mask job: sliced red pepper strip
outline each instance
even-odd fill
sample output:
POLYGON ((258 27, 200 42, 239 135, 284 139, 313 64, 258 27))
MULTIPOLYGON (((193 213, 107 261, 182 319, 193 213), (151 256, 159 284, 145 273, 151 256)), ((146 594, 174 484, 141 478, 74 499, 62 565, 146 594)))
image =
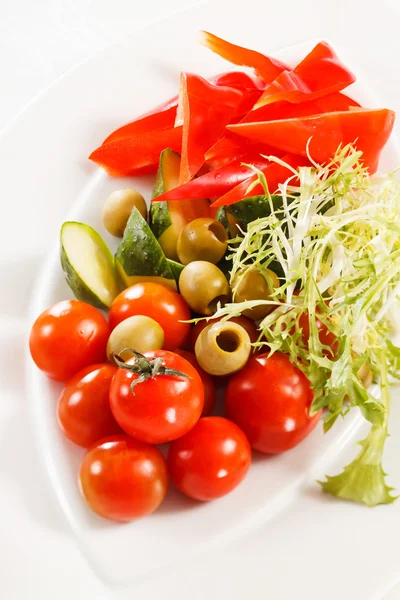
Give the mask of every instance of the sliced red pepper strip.
POLYGON ((313 99, 345 88, 355 81, 355 76, 342 64, 333 50, 327 42, 320 42, 293 70, 282 72, 265 90, 255 106, 257 108, 265 104, 283 100, 295 103, 313 99))
POLYGON ((345 146, 350 143, 354 144, 363 154, 363 161, 365 166, 369 167, 371 173, 375 172, 377 168, 380 154, 392 131, 396 113, 387 109, 356 109, 346 112, 334 112, 313 116, 273 121, 253 123, 241 123, 236 125, 228 126, 228 129, 255 142, 263 142, 268 143, 286 152, 306 156, 308 141, 310 154, 314 161, 322 163, 332 159, 339 145, 345 146))
POLYGON ((224 133, 226 125, 230 122, 243 98, 242 92, 231 87, 215 86, 198 75, 187 73, 181 73, 181 79, 180 96, 177 117, 182 114, 183 120, 183 126, 181 160, 180 184, 186 183, 194 177, 205 161, 204 154, 218 139, 224 133))
POLYGON ((104 140, 103 144, 107 144, 114 141, 135 136, 146 134, 153 131, 157 131, 174 127, 177 107, 177 97, 175 104, 167 108, 156 111, 146 116, 140 118, 119 128, 112 133, 104 140))
MULTIPOLYGON (((235 203, 246 197, 260 195, 265 193, 261 184, 257 184, 250 192, 246 192, 251 184, 257 180, 257 173, 250 177, 237 185, 237 186, 214 202, 211 207, 227 206, 235 203)), ((274 193, 280 183, 284 183, 293 173, 286 167, 274 162, 270 162, 265 166, 260 169, 264 174, 267 180, 270 193, 274 193)), ((281 158, 284 162, 295 168, 302 166, 308 165, 309 161, 304 157, 287 154, 281 158)))
MULTIPOLYGON (((352 107, 360 107, 358 103, 340 92, 336 92, 323 97, 299 104, 294 104, 284 101, 280 101, 272 104, 268 104, 250 112, 239 122, 243 123, 248 122, 268 121, 306 116, 335 111, 345 111, 352 107)), ((205 156, 207 162, 214 162, 223 159, 235 160, 245 152, 257 150, 261 153, 266 154, 275 154, 273 147, 243 139, 239 136, 228 131, 224 136, 213 145, 207 152, 205 156)))
POLYGON ((265 83, 258 78, 239 71, 234 71, 232 72, 227 72, 210 79, 209 81, 219 86, 226 86, 235 88, 243 93, 243 98, 241 103, 238 107, 235 117, 241 117, 250 111, 261 96, 265 87, 265 83))
POLYGON ((285 64, 278 60, 264 55, 254 50, 249 49, 233 44, 206 31, 202 31, 200 42, 215 53, 232 63, 241 66, 246 66, 254 69, 257 75, 266 83, 270 83, 280 75, 284 70, 290 69, 285 64))
MULTIPOLYGON (((183 185, 177 187, 155 198, 156 201, 167 201, 208 198, 215 198, 224 194, 234 187, 242 181, 250 177, 255 172, 250 168, 245 166, 239 161, 235 161, 229 164, 198 177, 183 185)), ((258 160, 253 163, 258 168, 264 167, 268 161, 258 156, 258 160)))
POLYGON ((104 168, 111 175, 117 175, 121 176, 156 172, 159 160, 159 156, 162 150, 168 147, 179 152, 182 141, 182 127, 171 128, 145 134, 117 140, 104 144, 95 150, 88 158, 104 168))

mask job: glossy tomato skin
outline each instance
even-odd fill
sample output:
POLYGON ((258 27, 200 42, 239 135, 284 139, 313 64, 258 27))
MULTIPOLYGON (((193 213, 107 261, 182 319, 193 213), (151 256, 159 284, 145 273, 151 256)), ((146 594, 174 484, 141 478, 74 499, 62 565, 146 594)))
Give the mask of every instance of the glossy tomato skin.
POLYGON ((74 376, 66 385, 60 397, 58 405, 58 421, 63 432, 71 441, 80 446, 87 448, 102 438, 122 432, 111 411, 109 400, 109 394, 111 381, 118 368, 106 362, 86 367, 74 376))
MULTIPOLYGON (((329 358, 331 358, 337 353, 338 349, 338 341, 335 335, 328 329, 324 323, 317 318, 316 321, 316 325, 318 332, 319 341, 326 346, 332 350, 331 353, 328 348, 322 352, 329 358)), ((305 344, 308 344, 310 334, 309 317, 307 312, 300 315, 299 320, 299 326, 302 330, 302 337, 305 344)))
MULTIPOLYGON (((230 320, 230 321, 242 326, 247 332, 250 338, 250 341, 253 343, 257 342, 260 333, 258 330, 256 325, 253 320, 243 316, 233 317, 230 320)), ((190 351, 194 351, 195 344, 198 337, 205 327, 212 324, 220 321, 222 317, 214 319, 198 321, 191 330, 188 342, 188 346, 190 351)))
POLYGON ((178 489, 191 498, 202 501, 209 501, 225 495, 237 487, 246 475, 251 463, 251 450, 250 445, 243 431, 233 423, 225 418, 212 416, 200 419, 193 429, 184 436, 171 444, 167 461, 170 475, 178 489))
POLYGON ((226 415, 242 428, 254 449, 270 454, 281 453, 297 445, 313 430, 321 415, 321 411, 310 418, 309 411, 313 398, 313 393, 305 376, 297 367, 291 364, 287 355, 275 352, 270 358, 266 353, 251 358, 243 369, 231 378, 227 387, 225 401, 226 415))
POLYGON ((174 351, 184 358, 196 369, 200 376, 203 384, 204 390, 204 403, 202 412, 201 417, 207 416, 211 413, 214 408, 216 401, 216 391, 214 383, 212 377, 201 368, 197 361, 196 356, 192 353, 188 351, 179 349, 174 351))
POLYGON ((164 331, 164 349, 173 350, 182 346, 185 342, 190 332, 190 323, 180 322, 190 320, 191 316, 189 308, 182 297, 176 292, 161 284, 150 282, 143 282, 134 285, 121 292, 113 302, 109 312, 109 324, 112 331, 122 320, 135 315, 144 315, 156 320, 164 331))
MULTIPOLYGON (((131 380, 138 379, 137 375, 125 369, 118 369, 113 379, 110 390, 110 403, 113 414, 118 423, 127 434, 140 441, 151 444, 159 444, 171 441, 185 434, 196 424, 203 410, 204 398, 204 389, 200 376, 194 367, 186 360, 177 354, 162 349, 145 353, 148 358, 159 357, 163 359, 164 366, 180 371, 189 377, 158 375, 136 385, 133 394, 130 388, 131 380)), ((128 363, 135 362, 131 358, 128 363)))
POLYGON ((83 459, 80 470, 80 485, 82 493, 92 510, 101 516, 115 521, 126 522, 148 515, 158 508, 166 495, 168 484, 168 475, 165 459, 157 448, 132 439, 125 435, 116 435, 104 439, 89 449, 83 459))
POLYGON ((83 368, 89 365, 106 361, 106 346, 109 334, 109 327, 105 318, 97 309, 86 303, 76 300, 66 300, 56 304, 42 313, 32 326, 29 342, 31 355, 38 368, 45 372, 48 377, 57 381, 66 382, 83 368))

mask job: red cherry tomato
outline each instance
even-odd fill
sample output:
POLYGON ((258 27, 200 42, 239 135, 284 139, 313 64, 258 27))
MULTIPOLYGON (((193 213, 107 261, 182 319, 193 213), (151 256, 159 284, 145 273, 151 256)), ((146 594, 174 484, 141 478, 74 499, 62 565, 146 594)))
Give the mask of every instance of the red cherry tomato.
POLYGON ((199 420, 193 429, 183 437, 173 442, 170 448, 167 461, 170 475, 176 486, 186 495, 196 500, 209 501, 225 495, 234 489, 244 478, 251 464, 251 451, 249 443, 242 430, 229 420, 221 417, 206 417, 199 420))
POLYGON ((165 336, 164 343, 164 349, 171 350, 180 347, 185 343, 190 331, 190 324, 182 322, 191 319, 190 310, 182 297, 176 292, 161 284, 150 282, 136 283, 119 294, 112 304, 109 314, 110 329, 114 329, 120 322, 131 316, 138 315, 145 315, 155 320, 162 327, 165 336))
POLYGON ((156 510, 165 497, 168 485, 168 477, 165 459, 157 448, 147 445, 123 435, 116 435, 102 440, 96 445, 89 449, 83 459, 80 470, 80 484, 82 492, 87 502, 93 511, 106 518, 117 521, 130 521, 149 514, 156 510))
MULTIPOLYGON (((233 317, 229 320, 240 325, 246 330, 250 338, 250 341, 253 343, 257 342, 260 334, 255 323, 250 319, 243 316, 233 317)), ((194 351, 195 344, 198 337, 205 327, 216 322, 218 322, 223 318, 221 317, 215 319, 198 321, 191 330, 188 342, 189 350, 194 351)))
MULTIPOLYGON (((316 320, 316 324, 318 332, 318 336, 321 344, 328 346, 332 350, 333 354, 327 349, 322 352, 329 358, 330 358, 337 353, 338 347, 338 341, 336 337, 326 326, 326 325, 317 318, 316 320)), ((302 337, 305 344, 308 344, 310 334, 309 319, 308 312, 302 313, 299 318, 299 326, 302 330, 302 337)))
POLYGON ((118 367, 104 363, 86 367, 74 376, 67 384, 60 397, 58 407, 58 420, 64 434, 76 444, 87 448, 102 438, 121 432, 120 428, 112 414, 109 401, 109 394, 111 382, 118 367))
MULTIPOLYGON (((163 350, 156 350, 144 354, 148 359, 161 358, 165 367, 179 371, 187 376, 158 375, 150 377, 144 381, 136 384, 131 392, 130 383, 139 378, 137 374, 123 368, 119 368, 112 381, 110 392, 110 405, 115 418, 125 432, 134 438, 146 443, 159 444, 171 441, 185 434, 193 427, 200 417, 203 408, 204 398, 204 390, 200 376, 194 367, 186 360, 177 354, 163 350)), ((137 364, 135 359, 129 359, 126 364, 130 365, 137 364)))
POLYGON ((207 373, 200 367, 194 354, 185 350, 178 349, 174 351, 184 358, 196 369, 200 376, 203 384, 204 390, 204 403, 202 412, 200 417, 208 416, 212 411, 215 405, 216 399, 216 391, 214 383, 212 377, 207 373))
POLYGON ((67 300, 56 304, 42 313, 35 322, 31 330, 29 344, 32 357, 37 366, 51 379, 63 382, 67 381, 79 371, 90 364, 99 363, 106 360, 106 346, 109 334, 109 327, 105 318, 99 311, 90 305, 77 300, 67 300))
POLYGON ((226 415, 243 429, 253 448, 262 452, 274 454, 285 451, 297 445, 314 429, 321 415, 321 411, 312 417, 308 416, 313 397, 313 393, 305 376, 297 367, 291 364, 287 355, 275 352, 273 355, 263 354, 250 358, 244 368, 230 379, 226 392, 226 415))

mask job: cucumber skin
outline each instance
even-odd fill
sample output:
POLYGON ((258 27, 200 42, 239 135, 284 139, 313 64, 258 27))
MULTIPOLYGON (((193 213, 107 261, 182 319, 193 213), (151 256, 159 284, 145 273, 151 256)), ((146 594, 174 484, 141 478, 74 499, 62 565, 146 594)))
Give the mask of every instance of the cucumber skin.
MULTIPOLYGON (((168 203, 165 201, 155 202, 151 201, 150 206, 149 217, 151 228, 157 240, 167 228, 173 225, 169 214, 168 203)), ((173 151, 169 149, 167 149, 161 152, 159 162, 156 178, 152 193, 152 199, 157 197, 165 192, 163 173, 163 163, 164 153, 173 151)))
POLYGON ((169 259, 167 259, 168 264, 175 279, 177 284, 178 284, 180 275, 183 269, 184 269, 184 265, 173 260, 169 259))
POLYGON ((174 279, 170 266, 155 236, 147 222, 142 216, 136 207, 134 207, 127 223, 122 241, 116 253, 115 258, 117 260, 127 276, 154 276, 163 277, 167 279, 174 279))
POLYGON ((82 301, 102 310, 108 310, 109 306, 100 301, 99 299, 81 279, 74 270, 68 258, 62 243, 61 241, 60 250, 60 261, 67 283, 78 300, 82 301))
MULTIPOLYGON (((246 198, 236 203, 226 207, 226 210, 236 218, 242 226, 246 227, 251 222, 260 218, 267 217, 270 213, 270 206, 268 198, 266 196, 259 195, 261 196, 254 196, 246 198)), ((272 202, 277 206, 282 206, 282 197, 278 195, 271 195, 272 202)))

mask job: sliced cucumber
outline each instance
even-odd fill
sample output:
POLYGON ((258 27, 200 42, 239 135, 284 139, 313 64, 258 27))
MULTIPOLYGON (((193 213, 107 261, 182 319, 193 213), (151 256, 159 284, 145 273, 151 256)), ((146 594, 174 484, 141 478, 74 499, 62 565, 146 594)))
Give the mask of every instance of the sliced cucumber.
POLYGON ((144 281, 156 281, 167 285, 173 289, 177 289, 175 278, 168 260, 166 258, 161 247, 146 221, 137 209, 134 207, 127 223, 122 241, 115 255, 115 262, 117 271, 125 286, 130 286, 136 283, 144 281))
MULTIPOLYGON (((151 202, 150 209, 150 218, 151 228, 155 235, 166 257, 175 261, 178 259, 176 248, 179 235, 185 225, 198 217, 205 217, 209 216, 209 203, 207 199, 198 199, 194 201, 188 200, 151 202)), ((180 155, 171 149, 167 148, 161 152, 159 166, 153 191, 153 199, 179 185, 180 159, 180 155)))
MULTIPOLYGON (((270 203, 268 197, 260 195, 262 196, 255 196, 246 198, 236 203, 226 207, 227 212, 235 217, 240 224, 245 227, 251 222, 259 218, 265 217, 270 214, 270 203)), ((271 199, 274 204, 278 208, 282 206, 282 196, 278 195, 271 195, 271 199)))
POLYGON ((119 292, 112 253, 100 235, 91 227, 83 223, 70 221, 63 224, 60 231, 61 250, 60 254, 61 264, 68 284, 77 298, 98 308, 104 309, 109 307, 119 292))

